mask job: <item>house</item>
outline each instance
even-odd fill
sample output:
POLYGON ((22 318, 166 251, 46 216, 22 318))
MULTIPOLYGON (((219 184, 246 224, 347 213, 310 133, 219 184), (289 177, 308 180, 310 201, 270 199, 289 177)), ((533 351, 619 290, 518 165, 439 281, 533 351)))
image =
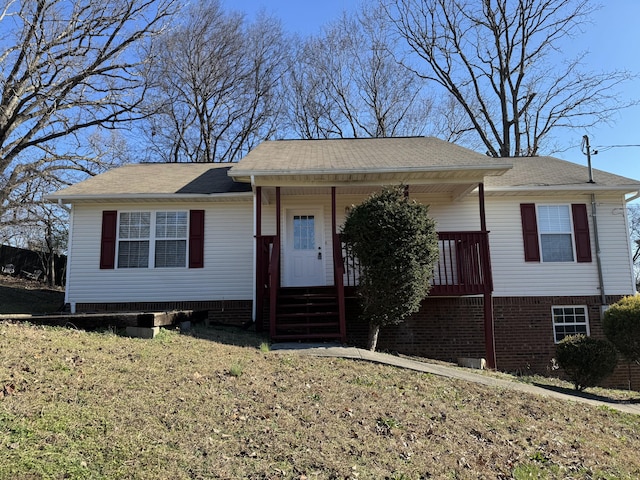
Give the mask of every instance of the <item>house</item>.
POLYGON ((640 192, 640 182, 594 169, 591 183, 588 168, 552 157, 492 158, 433 137, 266 141, 236 164, 137 164, 120 167, 55 193, 49 200, 72 205, 66 299, 74 312, 124 310, 207 309, 212 319, 240 322, 253 321, 274 339, 334 339, 359 344, 366 338, 366 326, 358 322, 353 290, 358 280, 357 261, 340 241, 340 227, 350 208, 384 185, 404 184, 410 198, 429 205, 439 230, 440 260, 435 270, 432 290, 419 312, 405 323, 382 329, 378 348, 447 360, 463 357, 485 357, 489 365, 508 371, 546 372, 551 368, 556 342, 573 332, 602 336, 601 317, 606 306, 635 291, 625 204, 640 192))

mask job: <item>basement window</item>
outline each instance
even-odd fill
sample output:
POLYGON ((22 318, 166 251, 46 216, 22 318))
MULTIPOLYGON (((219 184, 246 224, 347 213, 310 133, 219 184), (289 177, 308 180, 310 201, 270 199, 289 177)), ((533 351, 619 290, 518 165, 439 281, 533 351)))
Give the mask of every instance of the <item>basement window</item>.
POLYGON ((552 306, 552 313, 554 332, 554 342, 558 343, 567 336, 580 334, 589 335, 588 315, 586 306, 552 306))

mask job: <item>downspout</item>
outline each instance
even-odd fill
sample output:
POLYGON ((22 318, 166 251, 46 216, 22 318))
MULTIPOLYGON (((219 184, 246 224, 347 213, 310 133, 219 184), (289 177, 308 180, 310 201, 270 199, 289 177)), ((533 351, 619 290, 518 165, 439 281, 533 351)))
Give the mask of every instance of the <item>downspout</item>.
POLYGON ((601 314, 603 313, 605 308, 607 304, 606 299, 606 294, 604 288, 603 272, 602 268, 601 253, 599 241, 598 227, 597 218, 597 211, 595 194, 591 193, 591 199, 592 215, 594 232, 594 236, 596 255, 596 259, 600 292, 601 302, 601 314))
MULTIPOLYGON (((72 205, 69 214, 69 226, 67 248, 67 262, 66 269, 65 292, 65 297, 64 302, 70 306, 70 313, 75 314, 76 312, 76 302, 70 302, 70 298, 69 291, 71 283, 71 264, 73 244, 74 222, 74 216, 75 208, 73 204, 72 205)), ((62 206, 61 199, 58 204, 62 206)))
POLYGON ((251 175, 251 184, 253 192, 253 216, 254 220, 253 225, 253 236, 254 240, 253 245, 254 246, 253 251, 252 296, 252 321, 256 323, 257 301, 257 252, 258 244, 257 237, 258 233, 257 218, 257 193, 255 187, 255 180, 253 175, 251 175))

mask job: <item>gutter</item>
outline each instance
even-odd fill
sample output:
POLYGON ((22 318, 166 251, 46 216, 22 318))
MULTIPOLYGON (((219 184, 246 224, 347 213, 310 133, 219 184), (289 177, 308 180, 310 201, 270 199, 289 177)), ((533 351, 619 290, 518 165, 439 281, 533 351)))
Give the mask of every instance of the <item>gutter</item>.
POLYGON ((234 198, 250 198, 254 194, 250 191, 248 192, 214 193, 210 194, 193 194, 165 193, 159 194, 155 193, 143 194, 102 194, 60 195, 53 194, 45 196, 45 200, 49 202, 66 203, 72 203, 78 201, 94 201, 103 200, 112 201, 135 200, 209 200, 223 198, 233 199, 234 198))
POLYGON ((623 185, 615 185, 609 186, 603 185, 581 184, 572 184, 568 185, 529 185, 506 187, 485 187, 485 193, 519 193, 531 191, 532 192, 548 192, 559 191, 563 192, 572 191, 603 191, 617 192, 634 193, 636 194, 632 199, 640 197, 639 184, 623 185))
POLYGON ((635 194, 628 198, 625 198, 625 203, 628 203, 640 198, 640 190, 638 191, 636 191, 635 194))

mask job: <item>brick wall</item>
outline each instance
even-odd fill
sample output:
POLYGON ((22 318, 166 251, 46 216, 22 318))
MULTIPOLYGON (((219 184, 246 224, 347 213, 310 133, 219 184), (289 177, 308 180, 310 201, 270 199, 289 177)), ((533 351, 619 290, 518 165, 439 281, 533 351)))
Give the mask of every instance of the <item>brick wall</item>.
MULTIPOLYGON (((551 311, 552 305, 587 305, 591 337, 604 338, 600 315, 600 296, 570 297, 553 297, 497 297, 493 299, 497 366, 499 370, 525 375, 536 374, 562 376, 562 371, 552 368, 555 349, 551 311)), ((454 362, 460 357, 485 358, 483 308, 483 299, 478 297, 442 298, 425 298, 419 312, 400 325, 383 327, 380 332, 377 350, 395 352, 454 362)), ((347 305, 347 331, 349 343, 362 347, 366 346, 368 326, 358 318, 359 311, 355 299, 351 299, 347 305)), ((630 372, 632 389, 640 389, 640 367, 621 361, 616 371, 602 385, 620 388, 628 388, 630 372)), ((620 296, 609 296, 606 301, 613 304, 620 296)))
POLYGON ((183 310, 204 311, 208 311, 208 320, 212 322, 233 325, 241 325, 252 321, 252 300, 228 300, 226 301, 196 301, 174 302, 147 302, 125 303, 85 303, 76 305, 76 311, 79 313, 86 312, 84 313, 94 312, 98 313, 111 312, 151 312, 183 310))
MULTIPOLYGON (((382 327, 378 342, 378 351, 396 351, 401 353, 455 362, 459 357, 484 357, 483 310, 483 298, 452 298, 428 298, 423 301, 420 311, 405 322, 399 325, 382 327)), ((359 319, 357 307, 354 299, 347 307, 347 334, 349 341, 359 346, 366 346, 368 326, 359 319)))

